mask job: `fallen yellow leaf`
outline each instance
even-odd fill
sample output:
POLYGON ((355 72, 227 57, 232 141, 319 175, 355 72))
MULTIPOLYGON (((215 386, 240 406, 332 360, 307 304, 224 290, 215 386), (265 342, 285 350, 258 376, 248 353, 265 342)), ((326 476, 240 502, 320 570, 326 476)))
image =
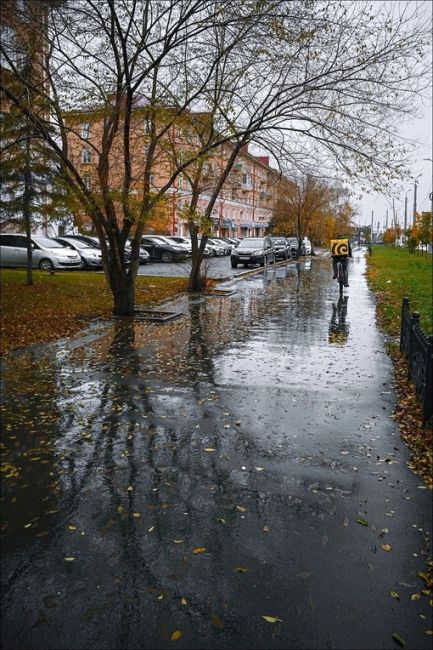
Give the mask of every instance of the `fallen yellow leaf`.
POLYGON ((236 509, 241 512, 245 512, 246 510, 246 508, 242 506, 236 506, 236 509))
POLYGON ((74 561, 75 559, 75 557, 65 557, 64 560, 68 562, 74 561))
POLYGON ((387 544, 383 544, 382 546, 381 544, 381 548, 385 551, 388 552, 392 550, 392 549, 391 545, 387 544))
POLYGON ((137 518, 141 516, 142 515, 138 512, 134 512, 132 513, 133 517, 137 518))
POLYGON ((184 633, 180 630, 175 630, 172 634, 170 638, 171 641, 175 641, 181 638, 183 634, 184 633))
POLYGON ((204 451, 209 452, 214 452, 217 450, 213 448, 204 448, 204 451))
POLYGON ((199 554, 205 552, 207 550, 206 547, 197 547, 192 550, 193 554, 199 554))
POLYGON ((390 595, 394 598, 399 599, 400 597, 398 593, 394 591, 390 591, 390 595))
POLYGON ((175 539, 172 541, 176 544, 179 544, 183 542, 183 540, 181 539, 175 539))
POLYGON ((282 619, 276 617, 264 615, 262 615, 262 619, 263 617, 267 622, 272 623, 283 622, 282 619))

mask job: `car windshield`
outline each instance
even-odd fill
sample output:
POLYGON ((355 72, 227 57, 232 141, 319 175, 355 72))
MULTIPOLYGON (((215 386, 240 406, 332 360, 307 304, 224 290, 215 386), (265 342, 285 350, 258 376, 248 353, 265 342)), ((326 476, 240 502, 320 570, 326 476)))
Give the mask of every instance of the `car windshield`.
POLYGON ((250 239, 246 239, 242 240, 238 246, 238 248, 248 248, 252 246, 259 246, 263 245, 264 239, 262 238, 248 238, 250 239))
POLYGON ((65 246, 66 245, 60 243, 60 242, 50 239, 42 237, 33 237, 32 239, 35 243, 44 248, 64 248, 65 246))
POLYGON ((90 244, 84 242, 80 240, 76 240, 74 239, 73 241, 67 240, 65 238, 64 242, 69 245, 74 246, 81 249, 87 248, 91 248, 90 244))
POLYGON ((161 237, 155 236, 151 236, 153 237, 148 237, 152 242, 161 243, 166 243, 168 242, 161 237))
POLYGON ((286 244, 286 240, 282 238, 272 238, 272 241, 276 243, 276 244, 280 244, 284 245, 286 244))

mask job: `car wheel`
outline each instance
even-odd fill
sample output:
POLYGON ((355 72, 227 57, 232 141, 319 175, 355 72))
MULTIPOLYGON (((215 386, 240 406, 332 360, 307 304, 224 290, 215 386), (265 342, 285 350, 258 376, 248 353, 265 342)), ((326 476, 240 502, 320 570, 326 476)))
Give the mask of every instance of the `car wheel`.
POLYGON ((172 253, 168 251, 164 251, 161 256, 161 260, 164 262, 169 263, 173 261, 173 255, 172 253))
POLYGON ((231 267, 233 268, 237 268, 238 265, 237 262, 235 262, 231 261, 231 267))
POLYGON ((39 263, 39 269, 48 271, 52 271, 54 268, 54 266, 51 260, 46 258, 43 258, 39 263))
POLYGON ((265 261, 261 261, 263 262, 260 262, 260 267, 264 267, 265 265, 265 261))

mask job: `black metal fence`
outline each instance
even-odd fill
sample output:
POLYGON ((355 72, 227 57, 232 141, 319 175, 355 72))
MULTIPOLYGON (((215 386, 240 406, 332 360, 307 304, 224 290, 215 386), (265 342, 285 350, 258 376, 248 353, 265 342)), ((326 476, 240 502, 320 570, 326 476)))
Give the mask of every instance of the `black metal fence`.
POLYGON ((409 302, 409 298, 404 297, 402 305, 400 343, 400 350, 404 355, 408 362, 408 377, 413 381, 418 395, 421 401, 423 410, 423 426, 429 421, 433 413, 433 336, 425 334, 420 325, 420 318, 418 312, 410 313, 409 302))

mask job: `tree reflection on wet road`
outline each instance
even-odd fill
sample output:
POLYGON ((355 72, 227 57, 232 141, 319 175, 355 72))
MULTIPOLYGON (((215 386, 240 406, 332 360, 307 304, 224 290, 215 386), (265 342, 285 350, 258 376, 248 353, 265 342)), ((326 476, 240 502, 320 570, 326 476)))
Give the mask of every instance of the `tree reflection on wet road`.
POLYGON ((408 454, 390 417, 394 400, 391 366, 374 320, 374 306, 365 282, 363 257, 352 259, 350 297, 339 305, 337 285, 331 280, 330 260, 319 259, 279 266, 234 282, 237 292, 229 296, 183 296, 173 304, 183 316, 166 324, 125 320, 90 329, 86 336, 13 354, 3 361, 2 638, 4 648, 300 648, 391 648, 400 636, 410 648, 430 648, 431 609, 421 577, 430 548, 430 494, 406 466, 408 454))

